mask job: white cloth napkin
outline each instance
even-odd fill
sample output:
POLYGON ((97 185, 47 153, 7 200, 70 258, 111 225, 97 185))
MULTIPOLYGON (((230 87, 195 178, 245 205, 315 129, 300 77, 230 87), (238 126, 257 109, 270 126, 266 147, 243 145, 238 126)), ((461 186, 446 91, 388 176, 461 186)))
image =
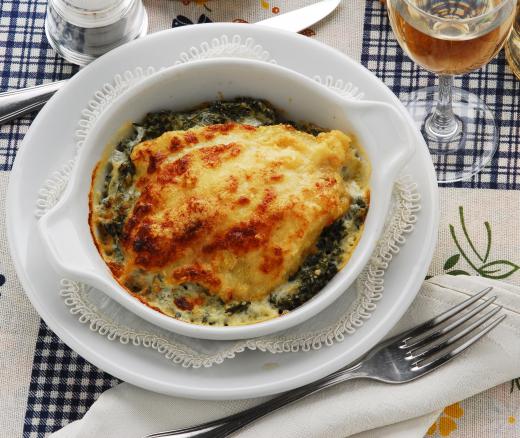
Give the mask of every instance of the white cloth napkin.
MULTIPOLYGON (((392 332, 397 333, 438 314, 487 286, 493 286, 498 303, 504 306, 503 312, 508 316, 504 322, 461 356, 446 366, 412 383, 401 385, 389 385, 361 380, 347 382, 316 394, 259 420, 237 435, 241 438, 252 438, 278 436, 295 437, 345 438, 353 435, 357 438, 421 438, 443 407, 518 376, 520 369, 520 288, 505 283, 478 277, 455 277, 445 275, 426 281, 413 304, 392 332)), ((141 437, 149 433, 196 424, 230 414, 254 405, 266 399, 212 402, 175 398, 157 394, 123 383, 101 395, 84 417, 53 434, 52 438, 126 438, 141 437)))

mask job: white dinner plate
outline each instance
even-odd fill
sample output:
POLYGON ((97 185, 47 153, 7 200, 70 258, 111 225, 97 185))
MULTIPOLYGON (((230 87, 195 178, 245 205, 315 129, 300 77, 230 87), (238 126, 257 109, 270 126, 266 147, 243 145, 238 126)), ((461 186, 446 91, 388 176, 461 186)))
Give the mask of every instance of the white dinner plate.
POLYGON ((408 236, 406 244, 394 258, 385 276, 385 291, 370 319, 353 334, 329 347, 306 352, 273 355, 256 351, 248 351, 211 368, 194 369, 177 366, 151 350, 110 341, 82 324, 71 314, 58 293, 60 278, 46 259, 36 228, 35 208, 38 191, 50 174, 72 158, 74 153, 74 135, 80 115, 95 91, 124 71, 151 66, 157 69, 174 64, 182 52, 217 37, 239 35, 244 42, 250 36, 280 64, 311 77, 342 79, 356 85, 367 99, 388 102, 398 109, 413 123, 396 97, 384 84, 365 68, 336 50, 304 36, 258 26, 219 23, 185 27, 156 33, 121 47, 105 55, 76 74, 62 90, 55 95, 36 117, 19 150, 11 173, 7 201, 7 230, 10 249, 19 278, 32 303, 50 328, 69 346, 95 365, 120 379, 147 389, 165 394, 203 399, 231 399, 256 397, 280 392, 303 385, 326 375, 355 360, 383 338, 401 317, 413 300, 426 274, 436 244, 439 212, 436 178, 427 148, 419 132, 414 130, 416 138, 416 153, 405 170, 418 185, 422 208, 413 233, 408 236))

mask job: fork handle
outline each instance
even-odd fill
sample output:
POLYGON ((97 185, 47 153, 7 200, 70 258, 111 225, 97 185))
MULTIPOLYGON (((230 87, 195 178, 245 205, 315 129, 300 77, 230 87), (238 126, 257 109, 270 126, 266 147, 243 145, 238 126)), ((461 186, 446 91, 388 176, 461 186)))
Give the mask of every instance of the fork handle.
POLYGON ((358 363, 351 367, 342 369, 321 379, 299 388, 289 391, 258 405, 233 415, 196 426, 184 428, 166 432, 162 432, 148 435, 144 438, 224 438, 237 431, 256 420, 289 404, 334 385, 352 379, 366 377, 360 370, 362 363, 358 363))
POLYGON ((61 81, 53 82, 31 87, 0 93, 0 125, 13 120, 27 113, 41 109, 46 102, 51 98, 53 94, 61 88, 66 83, 66 79, 61 81))

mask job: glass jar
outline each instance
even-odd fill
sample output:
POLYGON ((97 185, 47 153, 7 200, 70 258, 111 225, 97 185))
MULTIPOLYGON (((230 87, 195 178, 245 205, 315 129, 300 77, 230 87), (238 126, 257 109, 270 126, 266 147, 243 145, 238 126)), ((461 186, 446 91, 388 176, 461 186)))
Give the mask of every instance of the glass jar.
POLYGON ((141 0, 49 0, 45 24, 45 30, 49 43, 59 54, 69 62, 83 66, 112 49, 146 34, 148 27, 148 20, 146 11, 141 0))

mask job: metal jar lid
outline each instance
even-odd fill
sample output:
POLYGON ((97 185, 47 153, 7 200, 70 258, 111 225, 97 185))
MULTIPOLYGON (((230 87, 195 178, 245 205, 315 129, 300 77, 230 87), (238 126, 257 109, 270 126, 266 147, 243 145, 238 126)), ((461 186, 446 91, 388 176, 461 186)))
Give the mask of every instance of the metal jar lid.
POLYGON ((146 12, 141 0, 49 0, 45 25, 45 31, 50 44, 57 52, 69 62, 80 65, 85 65, 112 49, 120 45, 145 35, 148 27, 148 20, 146 12))

